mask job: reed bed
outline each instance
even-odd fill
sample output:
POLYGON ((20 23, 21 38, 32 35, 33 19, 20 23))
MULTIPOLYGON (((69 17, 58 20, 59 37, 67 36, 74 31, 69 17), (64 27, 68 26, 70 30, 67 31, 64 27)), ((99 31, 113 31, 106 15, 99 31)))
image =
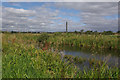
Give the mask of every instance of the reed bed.
MULTIPOLYGON (((39 42, 36 41, 38 40, 37 38, 41 35, 37 34, 24 34, 19 33, 17 34, 3 34, 2 39, 3 39, 2 46, 3 47, 2 50, 2 77, 5 78, 118 78, 119 74, 119 69, 115 67, 116 68, 110 68, 106 65, 104 64, 103 63, 101 67, 94 67, 93 69, 80 71, 73 63, 70 63, 70 61, 66 61, 68 62, 62 60, 60 54, 58 53, 52 52, 48 50, 43 50, 40 48, 36 48, 36 46, 39 42)), ((69 35, 64 37, 62 36, 62 35, 58 37, 56 36, 53 37, 53 34, 48 40, 48 41, 53 43, 60 44, 59 40, 62 41, 61 43, 68 43, 73 40, 71 43, 78 45, 77 42, 74 41, 74 39, 79 39, 75 41, 80 41, 84 42, 84 45, 87 44, 84 40, 86 38, 81 37, 80 39, 77 35, 72 34, 75 36, 73 37, 67 37, 71 35, 69 35), (66 39, 64 40, 63 38, 64 38, 66 39), (67 39, 68 41, 68 42, 66 41, 67 39), (70 40, 71 38, 72 40, 70 40), (84 39, 81 39, 82 38, 84 39)), ((110 40, 112 40, 111 43, 117 40, 112 39, 110 40)), ((79 58, 77 58, 73 60, 77 60, 79 58)), ((87 38, 86 36, 82 35, 83 36, 87 38)), ((114 45, 116 45, 115 42, 114 45)))
POLYGON ((69 33, 65 34, 66 33, 62 33, 58 35, 55 34, 48 39, 47 41, 54 45, 67 45, 81 47, 95 49, 107 49, 111 50, 111 49, 115 50, 119 50, 120 48, 119 43, 118 45, 119 41, 118 36, 116 35, 91 35, 87 34, 89 35, 84 34, 80 35, 82 34, 69 33))

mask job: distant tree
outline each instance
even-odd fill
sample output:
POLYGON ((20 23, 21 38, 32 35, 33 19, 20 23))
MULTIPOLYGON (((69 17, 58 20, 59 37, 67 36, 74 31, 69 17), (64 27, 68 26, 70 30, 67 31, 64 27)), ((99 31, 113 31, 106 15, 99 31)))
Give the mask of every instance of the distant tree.
POLYGON ((92 34, 93 32, 88 30, 88 31, 85 32, 85 34, 92 34))
POLYGON ((117 33, 120 33, 120 31, 117 31, 117 33))
POLYGON ((94 33, 97 33, 97 31, 94 31, 94 33))
POLYGON ((101 34, 108 35, 112 35, 114 33, 111 31, 105 31, 101 34))
POLYGON ((56 36, 61 35, 61 32, 55 32, 54 35, 56 36))
POLYGON ((38 37, 37 41, 39 42, 43 42, 46 41, 49 37, 50 36, 46 33, 40 33, 42 34, 38 37))
POLYGON ((100 34, 96 31, 94 31, 95 36, 96 34, 100 34))
POLYGON ((18 33, 15 31, 11 31, 11 33, 18 33))
POLYGON ((75 29, 75 32, 73 33, 78 33, 75 29))
POLYGON ((84 29, 80 30, 80 31, 81 35, 84 31, 84 29))

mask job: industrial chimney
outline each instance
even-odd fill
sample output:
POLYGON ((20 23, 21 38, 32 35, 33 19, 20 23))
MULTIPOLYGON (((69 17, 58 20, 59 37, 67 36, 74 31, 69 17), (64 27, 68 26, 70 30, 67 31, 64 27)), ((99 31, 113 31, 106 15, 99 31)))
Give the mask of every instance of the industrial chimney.
POLYGON ((68 31, 68 22, 66 20, 66 34, 68 31))

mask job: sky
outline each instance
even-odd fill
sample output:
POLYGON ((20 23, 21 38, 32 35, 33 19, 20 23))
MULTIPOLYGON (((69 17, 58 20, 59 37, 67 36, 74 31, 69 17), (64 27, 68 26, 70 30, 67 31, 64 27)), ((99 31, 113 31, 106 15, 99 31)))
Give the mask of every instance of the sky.
POLYGON ((0 0, 3 2, 119 2, 119 0, 0 0))
POLYGON ((23 31, 48 32, 64 32, 66 27, 65 26, 66 20, 68 23, 68 31, 79 31, 83 29, 84 29, 84 31, 90 30, 95 31, 114 31, 114 32, 118 31, 118 3, 116 2, 3 2, 2 5, 2 30, 5 31, 23 31))

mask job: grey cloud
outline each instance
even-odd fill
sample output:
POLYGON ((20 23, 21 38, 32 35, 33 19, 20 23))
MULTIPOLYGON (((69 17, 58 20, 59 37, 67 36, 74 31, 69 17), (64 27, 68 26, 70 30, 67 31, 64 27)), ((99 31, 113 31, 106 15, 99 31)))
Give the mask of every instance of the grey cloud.
POLYGON ((33 31, 37 30, 38 31, 53 31, 53 30, 55 31, 52 24, 55 24, 55 20, 56 22, 59 18, 60 20, 60 17, 57 17, 57 16, 59 12, 58 10, 52 11, 50 11, 52 10, 44 7, 38 8, 34 8, 34 10, 30 10, 18 9, 6 7, 3 7, 3 12, 2 10, 3 15, 2 17, 3 21, 2 19, 3 23, 2 21, 3 27, 2 25, 3 30, 9 30, 24 31, 31 31, 29 30, 33 31))
POLYGON ((115 31, 119 28, 117 28, 118 24, 117 25, 118 19, 105 19, 105 16, 108 16, 117 15, 118 11, 118 7, 117 3, 97 3, 92 3, 76 2, 78 3, 72 2, 68 2, 66 3, 46 3, 44 6, 31 9, 32 10, 17 9, 13 8, 3 7, 3 17, 2 15, 3 21, 3 29, 6 30, 13 30, 26 31, 24 30, 31 31, 65 31, 65 22, 68 21, 69 29, 69 31, 73 31, 78 30, 78 31, 82 29, 87 30, 96 30, 100 31, 109 30, 115 31), (74 9, 78 11, 80 11, 81 12, 77 14, 62 12, 59 9, 61 8, 74 9), (70 19, 59 17, 57 16, 60 14, 67 16, 65 15, 73 17, 75 16, 79 18, 80 18, 80 22, 75 22, 70 19), (53 6, 57 8, 57 10, 52 10, 48 7, 50 6, 53 6), (85 24, 87 25, 82 25, 85 24))
POLYGON ((87 30, 89 29, 90 30, 95 30, 102 31, 106 30, 117 31, 118 27, 118 19, 105 19, 105 16, 109 16, 118 15, 118 3, 116 2, 98 2, 100 3, 96 2, 85 2, 87 3, 83 2, 77 2, 79 3, 74 2, 70 2, 66 3, 62 2, 64 3, 55 3, 55 6, 57 6, 57 8, 62 8, 60 7, 71 9, 79 10, 81 12, 76 16, 81 17, 81 19, 80 23, 84 23, 87 25, 83 27, 87 30))

